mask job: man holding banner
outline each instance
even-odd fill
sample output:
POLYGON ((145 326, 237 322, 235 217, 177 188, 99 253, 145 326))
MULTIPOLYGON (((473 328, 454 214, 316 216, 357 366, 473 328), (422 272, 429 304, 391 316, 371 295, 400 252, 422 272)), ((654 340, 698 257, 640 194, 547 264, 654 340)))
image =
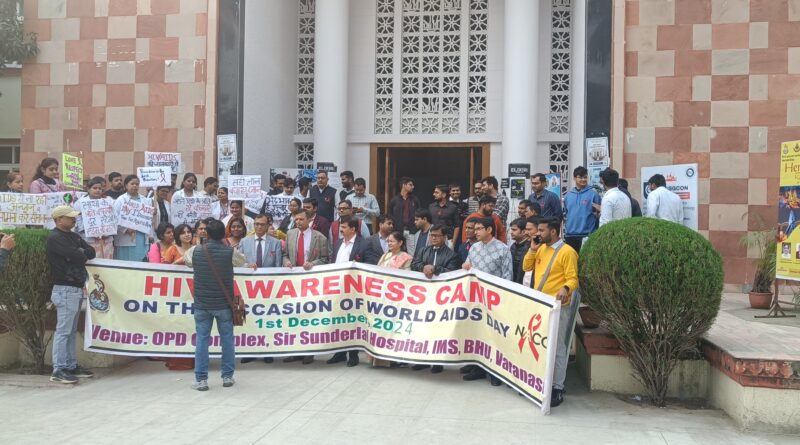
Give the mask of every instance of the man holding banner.
POLYGON ((559 321, 559 329, 550 406, 555 407, 563 403, 564 387, 572 333, 574 329, 575 317, 580 301, 580 294, 577 290, 578 286, 578 253, 560 238, 561 221, 553 218, 539 220, 533 219, 537 226, 538 235, 532 240, 530 249, 523 261, 523 268, 525 272, 533 271, 532 285, 536 290, 555 297, 562 305, 559 321))

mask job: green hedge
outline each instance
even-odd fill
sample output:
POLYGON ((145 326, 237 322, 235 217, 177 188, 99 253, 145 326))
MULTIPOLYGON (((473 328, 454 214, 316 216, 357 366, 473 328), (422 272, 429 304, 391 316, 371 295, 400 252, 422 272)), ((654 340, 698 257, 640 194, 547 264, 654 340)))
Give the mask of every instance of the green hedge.
POLYGON ((592 235, 581 249, 579 261, 579 277, 583 300, 604 318, 604 325, 616 336, 636 371, 636 375, 647 389, 655 404, 663 405, 666 394, 668 377, 681 355, 695 348, 699 339, 712 325, 720 306, 723 283, 722 259, 710 242, 697 233, 681 225, 652 218, 630 218, 605 225, 592 235))

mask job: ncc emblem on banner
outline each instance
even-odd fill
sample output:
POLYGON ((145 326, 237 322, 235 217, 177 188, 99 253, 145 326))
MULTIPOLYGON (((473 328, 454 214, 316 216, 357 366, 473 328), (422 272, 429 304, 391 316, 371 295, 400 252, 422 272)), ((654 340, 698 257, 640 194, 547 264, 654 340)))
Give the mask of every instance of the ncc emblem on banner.
POLYGON ((105 286, 98 273, 92 276, 94 277, 96 290, 91 291, 88 298, 90 306, 93 310, 100 312, 107 312, 109 309, 109 300, 108 296, 105 292, 105 286))
POLYGON ((515 333, 521 335, 518 344, 520 352, 524 352, 526 342, 527 343, 536 361, 539 361, 540 352, 538 348, 547 349, 547 343, 548 337, 542 335, 538 330, 540 329, 542 322, 542 318, 541 314, 537 313, 530 318, 527 328, 517 325, 515 333))

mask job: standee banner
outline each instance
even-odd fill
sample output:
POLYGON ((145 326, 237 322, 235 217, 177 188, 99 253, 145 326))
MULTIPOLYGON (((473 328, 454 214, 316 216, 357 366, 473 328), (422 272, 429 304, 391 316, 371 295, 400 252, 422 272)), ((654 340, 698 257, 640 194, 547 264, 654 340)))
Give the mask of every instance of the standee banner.
MULTIPOLYGON (((428 280, 421 273, 383 268, 357 263, 317 266, 309 272, 301 269, 236 269, 235 284, 247 304, 248 316, 244 326, 235 328, 236 355, 240 357, 255 357, 324 354, 356 348, 384 359, 416 363, 452 365, 475 364, 485 368, 548 412, 555 351, 559 308, 554 298, 526 287, 479 272, 456 271, 428 280)), ((195 329, 192 311, 193 272, 184 266, 164 265, 106 260, 93 260, 87 264, 89 300, 86 323, 85 349, 94 352, 125 355, 192 357, 194 353, 195 329)), ((213 330, 210 342, 210 352, 213 357, 220 357, 219 338, 213 330)))
POLYGON ((698 230, 698 170, 698 164, 680 164, 676 165, 642 167, 641 171, 642 185, 642 200, 641 204, 642 210, 646 215, 647 207, 647 197, 650 192, 647 182, 654 174, 661 174, 665 177, 666 183, 666 188, 679 196, 683 206, 683 225, 696 231, 698 230))
POLYGON ((795 280, 800 280, 800 231, 796 231, 800 218, 800 140, 781 143, 780 177, 778 203, 778 225, 779 223, 776 266, 776 277, 780 279, 795 280))

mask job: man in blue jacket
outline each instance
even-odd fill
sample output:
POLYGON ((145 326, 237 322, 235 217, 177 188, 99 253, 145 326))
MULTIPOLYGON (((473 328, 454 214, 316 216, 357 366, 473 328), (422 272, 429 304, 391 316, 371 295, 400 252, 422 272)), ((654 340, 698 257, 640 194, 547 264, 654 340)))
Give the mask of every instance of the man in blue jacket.
POLYGON ((564 239, 565 243, 571 246, 576 252, 580 251, 583 239, 596 230, 598 226, 598 218, 593 205, 601 203, 601 198, 588 184, 588 172, 585 167, 579 166, 573 172, 575 187, 567 193, 564 199, 565 221, 564 239))

